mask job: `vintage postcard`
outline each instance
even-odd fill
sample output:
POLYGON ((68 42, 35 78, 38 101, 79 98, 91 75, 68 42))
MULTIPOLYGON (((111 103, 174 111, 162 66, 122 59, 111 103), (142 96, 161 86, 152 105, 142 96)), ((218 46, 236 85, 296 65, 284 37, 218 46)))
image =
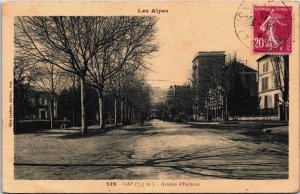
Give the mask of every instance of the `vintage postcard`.
POLYGON ((39 1, 3 2, 3 46, 2 103, 3 107, 2 156, 2 176, 3 192, 16 193, 235 193, 291 193, 299 191, 299 3, 295 1, 206 1, 39 1))

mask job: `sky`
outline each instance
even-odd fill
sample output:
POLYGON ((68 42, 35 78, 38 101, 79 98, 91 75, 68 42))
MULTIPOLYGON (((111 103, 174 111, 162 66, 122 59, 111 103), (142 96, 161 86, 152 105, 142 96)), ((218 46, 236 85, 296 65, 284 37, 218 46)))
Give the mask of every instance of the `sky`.
MULTIPOLYGON (((240 2, 221 2, 207 3, 206 4, 200 3, 197 4, 187 3, 180 6, 165 5, 162 9, 168 9, 168 14, 159 14, 159 19, 157 25, 158 30, 157 35, 160 49, 149 62, 153 65, 151 67, 152 71, 148 75, 148 82, 154 87, 168 88, 170 85, 186 83, 189 78, 192 71, 192 61, 198 51, 225 51, 227 55, 236 52, 238 58, 243 62, 247 61, 247 65, 257 70, 257 65, 256 60, 261 56, 256 54, 252 54, 251 49, 244 46, 240 41, 236 35, 234 25, 234 17, 239 8, 240 2)), ((250 26, 244 25, 245 30, 251 33, 250 26)))

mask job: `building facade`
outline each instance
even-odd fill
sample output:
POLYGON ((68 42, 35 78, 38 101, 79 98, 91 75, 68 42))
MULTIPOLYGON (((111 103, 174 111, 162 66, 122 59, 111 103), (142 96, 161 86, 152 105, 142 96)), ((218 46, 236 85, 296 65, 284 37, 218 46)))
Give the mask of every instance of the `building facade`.
POLYGON ((169 91, 168 89, 167 94, 165 106, 166 106, 165 111, 165 117, 168 119, 172 120, 176 118, 182 120, 184 120, 191 116, 192 112, 192 100, 191 90, 190 86, 180 85, 173 85, 175 86, 170 86, 169 91))
POLYGON ((258 108, 258 99, 257 76, 257 71, 249 67, 243 63, 234 59, 226 64, 227 90, 227 94, 228 112, 229 116, 233 117, 240 116, 253 116, 257 114, 258 108))
POLYGON ((240 77, 241 84, 242 84, 244 88, 246 88, 249 92, 251 96, 256 96, 258 91, 257 88, 257 71, 247 66, 243 63, 242 63, 235 60, 233 61, 227 65, 227 73, 229 76, 228 81, 231 86, 232 86, 234 81, 235 81, 235 76, 238 74, 240 77))
POLYGON ((206 117, 208 121, 215 121, 224 120, 224 93, 221 84, 216 88, 212 89, 209 90, 208 97, 205 103, 205 105, 206 117))
POLYGON ((219 119, 222 117, 223 103, 223 99, 221 95, 221 91, 223 68, 225 65, 225 56, 226 56, 224 51, 212 51, 204 52, 200 51, 202 52, 198 52, 193 60, 193 66, 192 64, 193 72, 192 74, 193 78, 193 91, 194 95, 193 116, 195 120, 202 120, 219 119))
MULTIPOLYGON (((50 118, 50 108, 49 95, 48 93, 43 91, 31 90, 32 91, 28 92, 30 107, 30 115, 29 113, 26 117, 26 119, 36 119, 49 120, 50 118)), ((54 115, 54 119, 57 118, 57 100, 54 100, 53 107, 54 107, 53 111, 54 115)))
POLYGON ((280 119, 284 119, 285 113, 288 114, 288 66, 289 61, 288 56, 283 56, 265 55, 257 59, 258 69, 258 93, 260 101, 259 105, 261 114, 266 115, 276 115, 280 119))

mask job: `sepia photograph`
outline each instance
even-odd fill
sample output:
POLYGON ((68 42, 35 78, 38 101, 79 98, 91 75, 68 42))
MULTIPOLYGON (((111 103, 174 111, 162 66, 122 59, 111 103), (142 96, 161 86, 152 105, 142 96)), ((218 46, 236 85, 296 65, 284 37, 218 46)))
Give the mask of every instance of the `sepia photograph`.
POLYGON ((11 3, 4 6, 9 28, 6 32, 10 47, 4 55, 9 63, 2 82, 7 86, 7 98, 3 95, 3 102, 7 101, 6 127, 3 138, 9 136, 11 142, 7 150, 3 152, 10 170, 5 172, 7 189, 16 181, 20 181, 17 191, 21 191, 22 181, 40 181, 45 185, 69 183, 64 191, 53 185, 53 189, 24 189, 28 192, 83 192, 83 190, 68 190, 74 182, 78 187, 82 182, 71 181, 102 181, 103 188, 84 192, 222 192, 217 188, 208 190, 209 181, 229 181, 232 185, 242 183, 248 185, 236 190, 227 188, 226 192, 289 191, 299 189, 299 152, 299 76, 299 27, 297 3, 241 1, 233 2, 139 2, 135 4, 128 2, 103 2, 79 4, 66 8, 71 3, 41 3, 35 14, 29 11, 38 4, 32 3, 11 3), (252 180, 269 184, 264 188, 251 188, 252 180), (274 187, 277 181, 282 181, 282 189, 274 187), (23 11, 17 12, 23 6, 23 11))

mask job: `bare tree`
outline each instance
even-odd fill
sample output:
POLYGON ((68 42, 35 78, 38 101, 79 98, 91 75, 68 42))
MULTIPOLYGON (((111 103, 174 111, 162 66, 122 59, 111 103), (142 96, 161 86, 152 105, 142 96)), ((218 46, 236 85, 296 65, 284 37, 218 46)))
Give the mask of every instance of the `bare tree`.
POLYGON ((122 69, 109 79, 108 83, 110 91, 113 93, 115 103, 114 104, 114 109, 115 125, 117 125, 117 101, 120 100, 120 113, 121 111, 120 119, 122 125, 123 123, 124 103, 125 97, 126 99, 126 94, 128 87, 128 86, 132 85, 131 81, 132 81, 134 76, 141 74, 142 71, 146 71, 148 70, 146 66, 141 62, 135 61, 137 62, 129 64, 125 63, 122 68, 122 69))
POLYGON ((15 39, 15 47, 20 49, 25 54, 31 57, 32 60, 46 62, 54 65, 65 71, 76 75, 80 78, 81 88, 81 113, 82 133, 86 133, 87 128, 85 120, 85 88, 86 76, 88 69, 88 65, 91 64, 91 60, 95 60, 95 55, 109 42, 113 42, 116 32, 115 25, 111 25, 110 21, 104 17, 15 17, 15 30, 16 34, 15 39))
POLYGON ((120 113, 121 111, 120 120, 121 124, 123 124, 124 103, 124 102, 126 86, 129 82, 130 77, 133 76, 134 72, 129 70, 125 68, 122 69, 122 70, 115 74, 115 76, 111 77, 109 80, 109 88, 112 93, 113 93, 114 99, 114 113, 115 127, 117 124, 117 102, 119 98, 120 100, 120 113))
POLYGON ((128 105, 128 113, 127 117, 132 121, 130 122, 135 122, 138 120, 143 120, 147 113, 149 112, 151 104, 151 100, 150 97, 151 93, 151 89, 150 85, 146 83, 145 74, 141 73, 136 73, 132 76, 130 76, 125 87, 124 98, 126 101, 128 105))
POLYGON ((31 84, 34 88, 40 91, 44 91, 46 95, 49 102, 50 116, 50 128, 53 129, 54 111, 54 105, 56 97, 62 90, 66 88, 71 87, 72 83, 72 76, 71 76, 67 73, 61 69, 54 65, 49 63, 50 64, 36 64, 34 68, 36 69, 31 73, 33 78, 31 84))
POLYGON ((26 56, 21 55, 20 56, 16 49, 15 51, 14 64, 14 131, 16 130, 16 126, 17 120, 21 119, 22 118, 26 115, 29 108, 29 98, 27 94, 30 89, 30 85, 32 80, 32 76, 31 72, 33 72, 34 66, 35 64, 30 61, 26 56))
POLYGON ((155 26, 156 22, 156 18, 147 16, 141 17, 113 17, 108 19, 111 21, 111 26, 116 29, 115 25, 121 26, 117 33, 114 40, 104 45, 100 52, 96 53, 96 54, 92 59, 89 66, 87 74, 88 74, 88 83, 96 89, 98 93, 99 101, 99 123, 102 129, 105 127, 103 116, 103 111, 104 107, 103 102, 103 95, 104 89, 109 79, 117 74, 126 65, 145 64, 143 58, 150 57, 153 52, 157 51, 158 47, 154 42, 156 29, 155 26))
POLYGON ((288 115, 289 95, 289 56, 287 55, 282 56, 276 55, 271 55, 271 62, 273 69, 275 85, 276 89, 279 89, 281 94, 282 100, 278 99, 279 103, 281 103, 283 107, 284 119, 286 122, 288 119, 288 115))

